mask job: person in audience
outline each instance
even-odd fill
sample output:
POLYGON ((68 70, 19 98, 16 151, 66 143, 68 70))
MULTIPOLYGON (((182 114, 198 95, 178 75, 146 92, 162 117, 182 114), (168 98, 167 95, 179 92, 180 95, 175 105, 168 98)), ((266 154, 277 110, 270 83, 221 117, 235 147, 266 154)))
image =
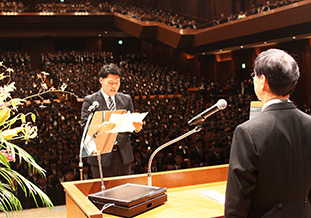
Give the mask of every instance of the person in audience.
POLYGON ((174 157, 175 162, 174 167, 175 170, 180 169, 186 169, 187 167, 187 163, 184 161, 183 156, 182 154, 178 153, 176 153, 174 157))
POLYGON ((207 152, 202 139, 200 138, 195 138, 193 142, 193 147, 190 151, 189 157, 190 161, 199 160, 200 166, 204 166, 205 162, 205 157, 207 152))
MULTIPOLYGON (((190 119, 197 114, 210 106, 218 100, 220 94, 224 94, 225 89, 214 81, 202 81, 197 78, 192 78, 187 74, 183 74, 172 68, 151 63, 144 54, 128 54, 120 58, 120 68, 124 74, 120 91, 124 93, 130 93, 137 112, 149 111, 148 115, 144 120, 144 131, 131 133, 130 141, 133 146, 146 159, 158 147, 168 141, 188 131, 189 127, 185 121, 190 119), (213 97, 214 101, 210 99, 209 91, 212 83, 214 91, 213 97), (195 92, 188 91, 189 88, 198 88, 198 95, 191 95, 195 92), (167 93, 174 93, 170 97, 167 93), (167 94, 162 97, 160 93, 167 94)), ((60 163, 70 167, 71 162, 79 159, 79 151, 81 135, 81 128, 79 122, 80 113, 75 102, 63 102, 57 98, 48 97, 50 103, 48 103, 34 99, 25 104, 24 113, 33 112, 37 117, 36 124, 38 128, 38 138, 30 141, 27 145, 17 143, 42 164, 47 150, 50 152, 50 165, 47 174, 47 183, 55 187, 61 187, 60 183, 66 181, 60 163)), ((42 70, 50 73, 51 86, 59 87, 65 80, 70 89, 82 96, 96 92, 99 88, 96 75, 103 63, 113 62, 113 55, 109 52, 101 52, 95 53, 70 51, 72 52, 58 52, 41 55, 42 70), (85 83, 89 88, 85 91, 79 87, 85 83), (78 76, 73 77, 73 73, 78 76)), ((206 151, 211 150, 213 141, 220 141, 227 126, 234 130, 239 123, 248 119, 248 104, 254 97, 253 92, 247 91, 241 96, 241 89, 238 85, 236 93, 225 98, 231 100, 225 112, 218 113, 210 117, 208 122, 202 124, 203 146, 206 151), (227 125, 225 121, 229 121, 227 125)), ((169 159, 173 158, 175 168, 175 155, 179 152, 185 152, 183 159, 187 162, 190 154, 191 144, 187 139, 180 142, 174 146, 159 152, 154 159, 152 167, 154 171, 167 171, 167 164, 169 159), (181 145, 181 149, 177 148, 181 145)), ((4 55, 6 61, 14 68, 13 62, 19 66, 28 65, 27 72, 33 72, 26 76, 24 81, 29 81, 33 84, 37 83, 37 75, 31 67, 31 57, 27 54, 9 54, 4 55), (32 75, 36 77, 27 77, 32 75)), ((33 175, 26 165, 22 164, 17 169, 27 178, 36 183, 37 178, 33 175)), ((22 80, 19 87, 12 96, 24 96, 33 88, 25 89, 22 80)), ((26 72, 21 66, 14 70, 14 77, 18 79, 26 72)), ((199 166, 196 160, 190 160, 186 167, 199 166)), ((140 172, 147 173, 147 164, 143 163, 140 172)), ((252 90, 252 81, 245 81, 245 86, 252 90)), ((223 151, 230 150, 229 144, 223 145, 223 151)), ((74 175, 74 179, 81 179, 79 173, 74 175)), ((84 174, 84 178, 93 178, 93 176, 84 174)), ((206 165, 206 159, 201 166, 206 165)), ((39 82, 36 88, 40 88, 39 82)))
POLYGON ((222 150, 222 148, 221 146, 216 144, 217 145, 214 145, 211 151, 212 152, 207 153, 207 159, 206 161, 208 166, 213 165, 219 165, 224 164, 226 163, 226 159, 222 150))
POLYGON ((246 17, 246 13, 244 11, 240 11, 237 19, 242 19, 246 17))
MULTIPOLYGON (((92 173, 91 172, 90 165, 85 161, 84 160, 83 165, 82 172, 83 180, 93 179, 92 173)), ((79 171, 78 174, 75 175, 74 180, 81 180, 80 173, 79 171)))
MULTIPOLYGON (((74 181, 74 177, 75 178, 73 170, 68 166, 66 166, 66 167, 62 169, 63 179, 64 181, 62 182, 67 182, 74 181)), ((58 198, 58 204, 61 205, 65 204, 65 194, 63 186, 62 187, 61 183, 57 183, 55 187, 58 198)))
MULTIPOLYGON (((37 184, 40 189, 48 196, 54 205, 58 205, 59 204, 58 200, 58 196, 56 195, 55 194, 55 188, 47 183, 47 178, 45 176, 41 175, 39 175, 38 178, 38 182, 37 184)), ((42 207, 42 201, 37 197, 38 198, 37 201, 39 206, 42 207)))

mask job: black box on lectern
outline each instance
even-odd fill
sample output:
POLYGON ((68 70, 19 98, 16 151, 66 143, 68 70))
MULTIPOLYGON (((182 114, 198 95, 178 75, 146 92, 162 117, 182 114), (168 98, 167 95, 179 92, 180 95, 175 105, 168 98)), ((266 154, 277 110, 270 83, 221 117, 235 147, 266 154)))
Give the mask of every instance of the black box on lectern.
POLYGON ((121 216, 126 217, 131 217, 160 205, 167 201, 166 188, 157 187, 134 184, 127 183, 110 189, 101 191, 93 194, 88 195, 88 199, 100 210, 105 206, 110 205, 103 212, 121 216))

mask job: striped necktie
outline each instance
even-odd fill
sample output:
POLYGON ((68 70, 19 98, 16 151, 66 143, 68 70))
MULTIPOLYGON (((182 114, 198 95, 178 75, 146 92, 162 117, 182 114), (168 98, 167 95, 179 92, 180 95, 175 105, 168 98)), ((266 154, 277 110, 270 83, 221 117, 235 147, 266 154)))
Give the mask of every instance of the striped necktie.
POLYGON ((108 101, 108 109, 111 110, 115 110, 115 108, 116 110, 115 105, 112 98, 109 96, 108 101))

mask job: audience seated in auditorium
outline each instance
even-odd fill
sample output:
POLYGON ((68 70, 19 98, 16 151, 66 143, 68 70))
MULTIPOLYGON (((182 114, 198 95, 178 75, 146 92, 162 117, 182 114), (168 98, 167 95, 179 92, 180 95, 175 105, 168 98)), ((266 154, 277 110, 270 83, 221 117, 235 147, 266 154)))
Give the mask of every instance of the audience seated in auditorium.
MULTIPOLYGON (((243 81, 242 86, 238 86, 234 80, 229 80, 224 88, 218 82, 201 81, 197 78, 184 75, 173 69, 155 64, 150 63, 145 55, 131 54, 121 58, 119 65, 125 74, 120 90, 132 95, 136 111, 141 112, 149 111, 148 115, 144 120, 144 129, 139 133, 131 132, 131 141, 135 156, 135 160, 132 165, 132 173, 146 173, 150 154, 161 145, 185 133, 191 129, 186 122, 194 116, 214 104, 220 98, 225 98, 228 103, 227 109, 217 113, 207 119, 203 124, 200 132, 164 149, 156 155, 152 164, 152 171, 162 171, 209 165, 228 163, 232 136, 234 130, 236 126, 249 118, 249 107, 250 101, 255 99, 252 86, 252 79, 243 81), (189 91, 189 88, 197 88, 196 91, 189 91)), ((22 142, 17 143, 31 154, 39 164, 47 170, 47 184, 52 186, 56 190, 57 196, 56 204, 64 204, 64 193, 60 183, 64 181, 79 180, 80 176, 76 166, 79 160, 79 149, 81 137, 80 120, 80 112, 75 104, 70 104, 50 97, 48 101, 31 100, 22 108, 22 112, 33 112, 37 115, 38 137, 26 145, 22 142)), ((75 84, 70 82, 75 78, 88 81, 91 86, 89 91, 81 92, 81 97, 95 89, 99 89, 96 77, 98 70, 103 63, 113 61, 113 55, 108 52, 97 53, 77 52, 60 52, 52 54, 42 55, 43 71, 49 71, 53 85, 68 81, 68 87, 75 92, 75 84), (77 78, 77 73, 83 78, 77 78)), ((38 184, 38 176, 29 171, 26 164, 23 162, 15 168, 28 179, 38 184)), ((5 61, 14 68, 13 62, 18 62, 13 54, 8 54, 5 61)), ((92 178, 87 164, 83 170, 83 179, 92 178)), ((17 64, 16 75, 24 74, 23 68, 17 64)), ((23 85, 18 94, 23 94, 23 85)), ((29 65, 29 72, 32 72, 31 65, 29 65)), ((306 111, 311 110, 304 105, 306 111)), ((20 57, 29 56, 25 54, 20 57)))
POLYGON ((289 0, 277 0, 273 2, 271 1, 266 1, 265 5, 259 4, 257 7, 254 3, 252 4, 250 9, 245 12, 243 11, 241 11, 237 14, 231 14, 227 17, 222 13, 218 19, 216 16, 210 24, 210 26, 214 26, 217 25, 231 21, 238 19, 242 19, 248 16, 256 14, 260 14, 260 13, 268 11, 297 2, 298 2, 303 0, 297 0, 293 1, 289 0))
MULTIPOLYGON (((264 5, 258 5, 252 4, 251 8, 245 12, 241 11, 239 13, 231 14, 226 17, 222 12, 219 18, 215 17, 213 21, 209 21, 199 18, 193 18, 188 15, 181 15, 177 13, 160 9, 148 7, 141 5, 117 1, 109 1, 101 2, 97 5, 93 5, 90 1, 75 3, 60 2, 58 3, 54 2, 50 3, 37 3, 34 9, 38 12, 45 13, 91 13, 108 12, 112 13, 116 12, 137 20, 144 21, 152 21, 161 23, 174 28, 183 29, 193 29, 204 28, 208 26, 213 26, 235 20, 244 18, 247 16, 257 14, 284 6, 296 2, 303 0, 297 0, 293 1, 289 0, 277 0, 273 2, 268 0, 264 5)), ((4 0, 0 3, 0 12, 29 12, 29 6, 25 6, 21 1, 18 2, 14 1, 4 0)))
POLYGON ((18 1, 2 0, 0 3, 0 13, 3 12, 15 12, 19 13, 24 12, 28 12, 29 10, 29 6, 26 6, 22 3, 24 2, 18 1))

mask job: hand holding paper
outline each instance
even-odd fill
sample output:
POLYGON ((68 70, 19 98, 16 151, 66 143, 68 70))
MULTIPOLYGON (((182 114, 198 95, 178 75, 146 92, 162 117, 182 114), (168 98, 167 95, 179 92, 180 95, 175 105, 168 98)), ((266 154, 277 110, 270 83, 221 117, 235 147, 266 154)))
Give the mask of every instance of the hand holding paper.
POLYGON ((124 110, 118 110, 114 111, 96 111, 94 115, 93 119, 89 127, 88 132, 84 141, 84 152, 83 157, 91 156, 97 153, 106 153, 111 152, 113 146, 118 133, 121 132, 133 132, 134 130, 138 131, 142 130, 143 120, 148 113, 149 112, 141 113, 128 113, 124 110))
POLYGON ((109 133, 118 132, 133 132, 134 130, 139 131, 141 130, 143 124, 142 123, 143 119, 145 118, 148 113, 149 112, 144 112, 146 113, 136 113, 116 114, 112 114, 110 118, 109 123, 113 123, 117 125, 110 131, 106 131, 109 133))
POLYGON ((103 122, 101 125, 100 123, 97 133, 99 135, 105 132, 107 132, 113 129, 116 125, 115 123, 103 122))
POLYGON ((142 128, 143 124, 142 122, 135 122, 134 120, 133 125, 135 129, 135 132, 140 132, 142 128))

